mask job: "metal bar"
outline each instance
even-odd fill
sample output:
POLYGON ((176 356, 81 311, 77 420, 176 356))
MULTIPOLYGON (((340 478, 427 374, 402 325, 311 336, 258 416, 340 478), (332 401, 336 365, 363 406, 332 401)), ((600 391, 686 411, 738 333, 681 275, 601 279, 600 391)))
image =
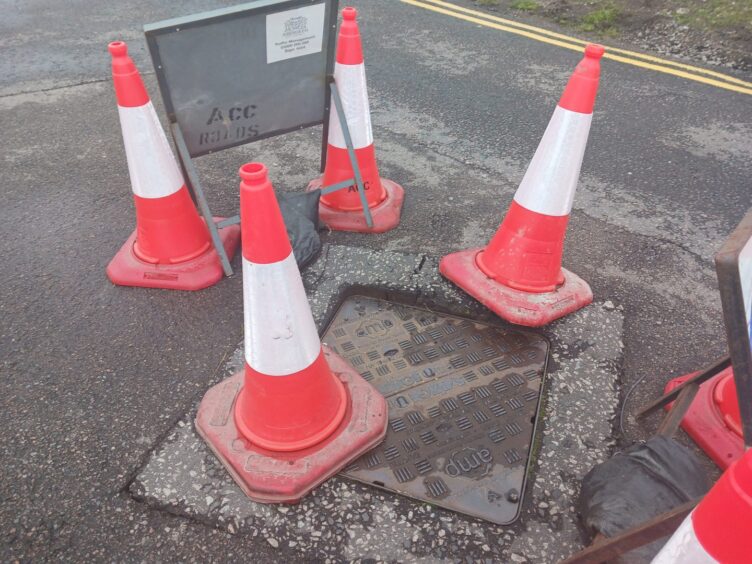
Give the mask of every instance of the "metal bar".
POLYGON ((342 104, 335 81, 331 81, 330 85, 332 96, 343 133, 355 179, 363 210, 368 228, 373 228, 373 221, 366 197, 361 174, 345 115, 342 104))
POLYGON ((688 387, 684 387, 668 413, 664 418, 655 434, 669 437, 673 437, 677 431, 686 413, 699 390, 699 383, 695 382, 688 387))
POLYGON ((158 85, 168 119, 172 123, 176 122, 177 118, 175 112, 170 93, 169 85, 166 79, 163 67, 157 39, 155 35, 147 30, 148 24, 144 28, 147 45, 158 82, 158 85))
MULTIPOLYGON (((752 449, 752 373, 752 363, 748 362, 738 370, 735 365, 733 373, 740 413, 745 449, 752 449)), ((729 341, 729 348, 735 347, 740 348, 745 343, 736 344, 729 341)), ((748 339, 745 345, 750 346, 750 342, 748 339)))
POLYGON ((231 225, 240 224, 240 215, 236 215, 229 218, 216 222, 217 229, 221 229, 231 225))
POLYGON ((338 11, 338 0, 330 0, 329 7, 330 12, 328 21, 327 52, 327 57, 326 74, 327 76, 325 98, 323 128, 320 167, 321 174, 324 172, 326 163, 328 143, 329 125, 329 119, 331 107, 331 92, 330 85, 333 80, 336 46, 338 11))
POLYGON ((320 172, 323 174, 325 170, 328 147, 329 125, 330 104, 329 100, 331 99, 330 81, 327 80, 325 97, 328 101, 325 103, 324 114, 325 116, 323 124, 321 149, 320 164, 320 172))
POLYGON ((698 499, 686 503, 615 536, 604 540, 587 548, 565 560, 560 564, 598 564, 620 556, 634 549, 674 533, 681 523, 694 508, 700 500, 698 499))
POLYGON ((683 389, 695 383, 700 384, 711 378, 730 366, 730 358, 727 356, 717 360, 706 368, 667 393, 647 405, 637 412, 635 417, 639 418, 649 413, 666 405, 677 398, 683 389))
MULTIPOLYGON (((189 177, 188 171, 185 165, 183 156, 179 148, 178 149, 178 162, 189 193, 195 205, 197 201, 192 182, 189 177)), ((170 130, 175 146, 178 147, 178 141, 176 131, 179 131, 178 126, 176 121, 170 121, 170 130)), ((189 154, 187 158, 191 158, 189 154)))
POLYGON ((171 123, 171 132, 175 141, 181 165, 185 171, 187 176, 186 181, 191 184, 198 204, 199 209, 204 218, 209 229, 212 242, 219 256, 224 272, 226 276, 231 276, 233 272, 219 234, 218 228, 214 221, 213 216, 201 185, 197 172, 194 167, 181 130, 179 124, 171 123))
POLYGON ((326 194, 346 188, 350 187, 356 181, 353 179, 349 179, 323 188, 321 190, 322 195, 326 194))
POLYGON ((231 19, 236 19, 252 13, 267 13, 272 12, 281 7, 286 9, 312 4, 316 0, 254 0, 254 1, 229 7, 212 10, 186 16, 171 18, 142 26, 146 35, 158 35, 188 29, 206 24, 215 24, 231 19))
POLYGON ((750 346, 749 319, 746 311, 743 286, 749 280, 742 280, 742 273, 740 269, 741 252, 752 239, 752 209, 751 207, 715 256, 716 269, 725 324, 729 354, 732 360, 733 371, 745 448, 752 449, 752 351, 750 346))

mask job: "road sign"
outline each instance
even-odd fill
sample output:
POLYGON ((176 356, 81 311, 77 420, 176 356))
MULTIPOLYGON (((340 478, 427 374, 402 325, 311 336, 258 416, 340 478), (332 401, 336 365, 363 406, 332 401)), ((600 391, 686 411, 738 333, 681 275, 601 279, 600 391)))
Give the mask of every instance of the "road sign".
POLYGON ((337 10, 337 3, 330 0, 264 0, 224 9, 146 25, 144 29, 168 116, 180 125, 189 153, 193 157, 306 127, 326 123, 328 99, 326 76, 332 72, 337 10))
POLYGON ((186 181, 209 228, 214 246, 219 254, 226 276, 233 273, 219 236, 218 228, 240 222, 237 216, 215 223, 192 159, 221 150, 323 123, 322 158, 321 171, 324 167, 328 132, 330 101, 334 103, 346 142, 355 178, 322 188, 322 193, 357 186, 368 226, 373 223, 345 116, 333 78, 338 0, 260 0, 237 6, 159 22, 144 26, 147 42, 186 181))
POLYGON ((752 209, 750 209, 739 225, 725 242, 715 259, 731 361, 733 367, 745 444, 747 448, 752 447, 752 209))

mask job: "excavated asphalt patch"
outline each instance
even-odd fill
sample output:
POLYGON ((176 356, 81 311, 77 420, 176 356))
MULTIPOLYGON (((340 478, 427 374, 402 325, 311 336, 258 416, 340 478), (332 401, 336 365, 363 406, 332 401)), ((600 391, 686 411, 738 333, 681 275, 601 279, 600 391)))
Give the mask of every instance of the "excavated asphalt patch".
MULTIPOLYGON (((238 534, 264 538, 272 547, 299 554, 301 558, 329 561, 360 558, 388 561, 434 562, 438 559, 527 562, 554 562, 569 555, 583 545, 574 508, 579 481, 593 465, 608 458, 613 447, 612 426, 618 403, 618 381, 622 358, 623 314, 609 302, 597 302, 547 327, 541 332, 552 342, 546 388, 543 393, 542 423, 533 447, 537 450, 520 519, 510 527, 499 526, 336 477, 325 483, 297 505, 261 505, 246 498, 194 430, 195 405, 155 451, 129 488, 133 497, 153 507, 238 534)), ((500 320, 438 275, 438 258, 339 246, 326 246, 320 258, 303 273, 315 322, 323 329, 344 297, 354 294, 365 294, 496 323, 500 320)), ((243 367, 242 342, 217 377, 217 382, 243 367)))

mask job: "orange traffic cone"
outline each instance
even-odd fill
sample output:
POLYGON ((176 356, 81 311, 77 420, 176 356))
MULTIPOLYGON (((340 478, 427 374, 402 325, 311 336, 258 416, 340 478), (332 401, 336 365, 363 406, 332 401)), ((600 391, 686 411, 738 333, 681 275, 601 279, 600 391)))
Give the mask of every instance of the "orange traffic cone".
MULTIPOLYGON (((745 449, 740 411, 733 369, 729 367, 707 381, 701 384, 696 396, 689 407, 681 423, 683 429, 720 468, 725 469, 732 463, 741 458, 745 449)), ((666 394, 698 373, 694 372, 670 380, 665 387, 666 394)), ((665 409, 670 409, 671 403, 665 409)))
MULTIPOLYGON (((127 51, 127 44, 117 41, 109 44, 112 61, 113 79, 136 211, 136 229, 108 265, 107 274, 112 282, 120 285, 189 290, 196 290, 210 286, 222 278, 223 272, 219 257, 212 245, 207 226, 197 212, 140 75, 127 51)), ((235 225, 220 229, 220 235, 228 257, 232 259, 240 237, 239 227, 235 225)))
POLYGON ((385 399, 338 355, 322 347, 277 201, 264 164, 250 163, 240 168, 245 332, 245 370, 209 390, 200 405, 196 420, 197 429, 248 496, 261 502, 294 502, 351 461, 379 443, 386 434, 387 412, 385 399))
POLYGON ((748 450, 744 456, 727 469, 718 481, 681 525, 653 560, 651 564, 680 564, 699 563, 748 564, 752 559, 752 450, 748 450))
MULTIPOLYGON (((380 233, 394 228, 399 224, 404 194, 403 188, 395 182, 380 177, 376 162, 361 40, 354 7, 345 7, 342 13, 343 21, 340 27, 334 77, 339 92, 363 182, 367 202, 372 215, 373 227, 368 228, 364 215, 362 203, 355 182, 349 187, 321 196, 319 212, 322 221, 333 230, 380 233)), ((327 155, 324 176, 309 183, 309 190, 330 186, 355 177, 333 99, 330 106, 327 155)))
POLYGON ((603 46, 590 44, 585 48, 585 56, 577 66, 562 96, 500 228, 485 248, 467 250, 445 256, 440 263, 441 273, 503 318, 521 325, 540 326, 583 307, 592 302, 592 292, 586 282, 561 267, 564 238, 587 141, 600 74, 600 59, 604 51, 603 46))

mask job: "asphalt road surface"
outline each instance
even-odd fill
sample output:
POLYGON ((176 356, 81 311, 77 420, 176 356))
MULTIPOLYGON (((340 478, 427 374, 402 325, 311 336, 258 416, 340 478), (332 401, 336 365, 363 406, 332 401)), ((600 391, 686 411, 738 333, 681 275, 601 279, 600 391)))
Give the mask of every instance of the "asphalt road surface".
MULTIPOLYGON (((156 446, 201 395, 226 354, 234 349, 242 336, 241 281, 238 275, 198 294, 113 287, 103 273, 107 263, 133 229, 133 211, 106 46, 111 40, 126 40, 161 113, 155 81, 140 29, 144 23, 233 4, 229 2, 189 0, 174 6, 154 1, 91 2, 22 2, 0 1, 0 103, 2 183, 0 310, 0 558, 4 560, 224 560, 285 561, 290 556, 259 538, 237 535, 142 505, 131 498, 126 488, 156 446)), ((596 297, 623 307, 625 318, 622 393, 644 374, 627 410, 658 394, 668 377, 697 369, 726 350, 712 255, 751 205, 752 99, 744 88, 729 89, 613 60, 604 60, 600 91, 567 239, 565 266, 590 282, 596 297)), ((383 235, 324 234, 327 242, 436 255, 485 242, 499 224, 579 54, 568 49, 402 1, 354 1, 360 13, 377 150, 382 175, 399 181, 408 192, 400 228, 383 235)), ((199 169, 216 212, 229 215, 237 209, 237 168, 248 160, 265 161, 279 190, 302 190, 318 169, 320 129, 313 129, 199 159, 199 169)), ((615 436, 623 445, 650 434, 656 422, 638 423, 626 418, 623 436, 615 424, 615 436)))

